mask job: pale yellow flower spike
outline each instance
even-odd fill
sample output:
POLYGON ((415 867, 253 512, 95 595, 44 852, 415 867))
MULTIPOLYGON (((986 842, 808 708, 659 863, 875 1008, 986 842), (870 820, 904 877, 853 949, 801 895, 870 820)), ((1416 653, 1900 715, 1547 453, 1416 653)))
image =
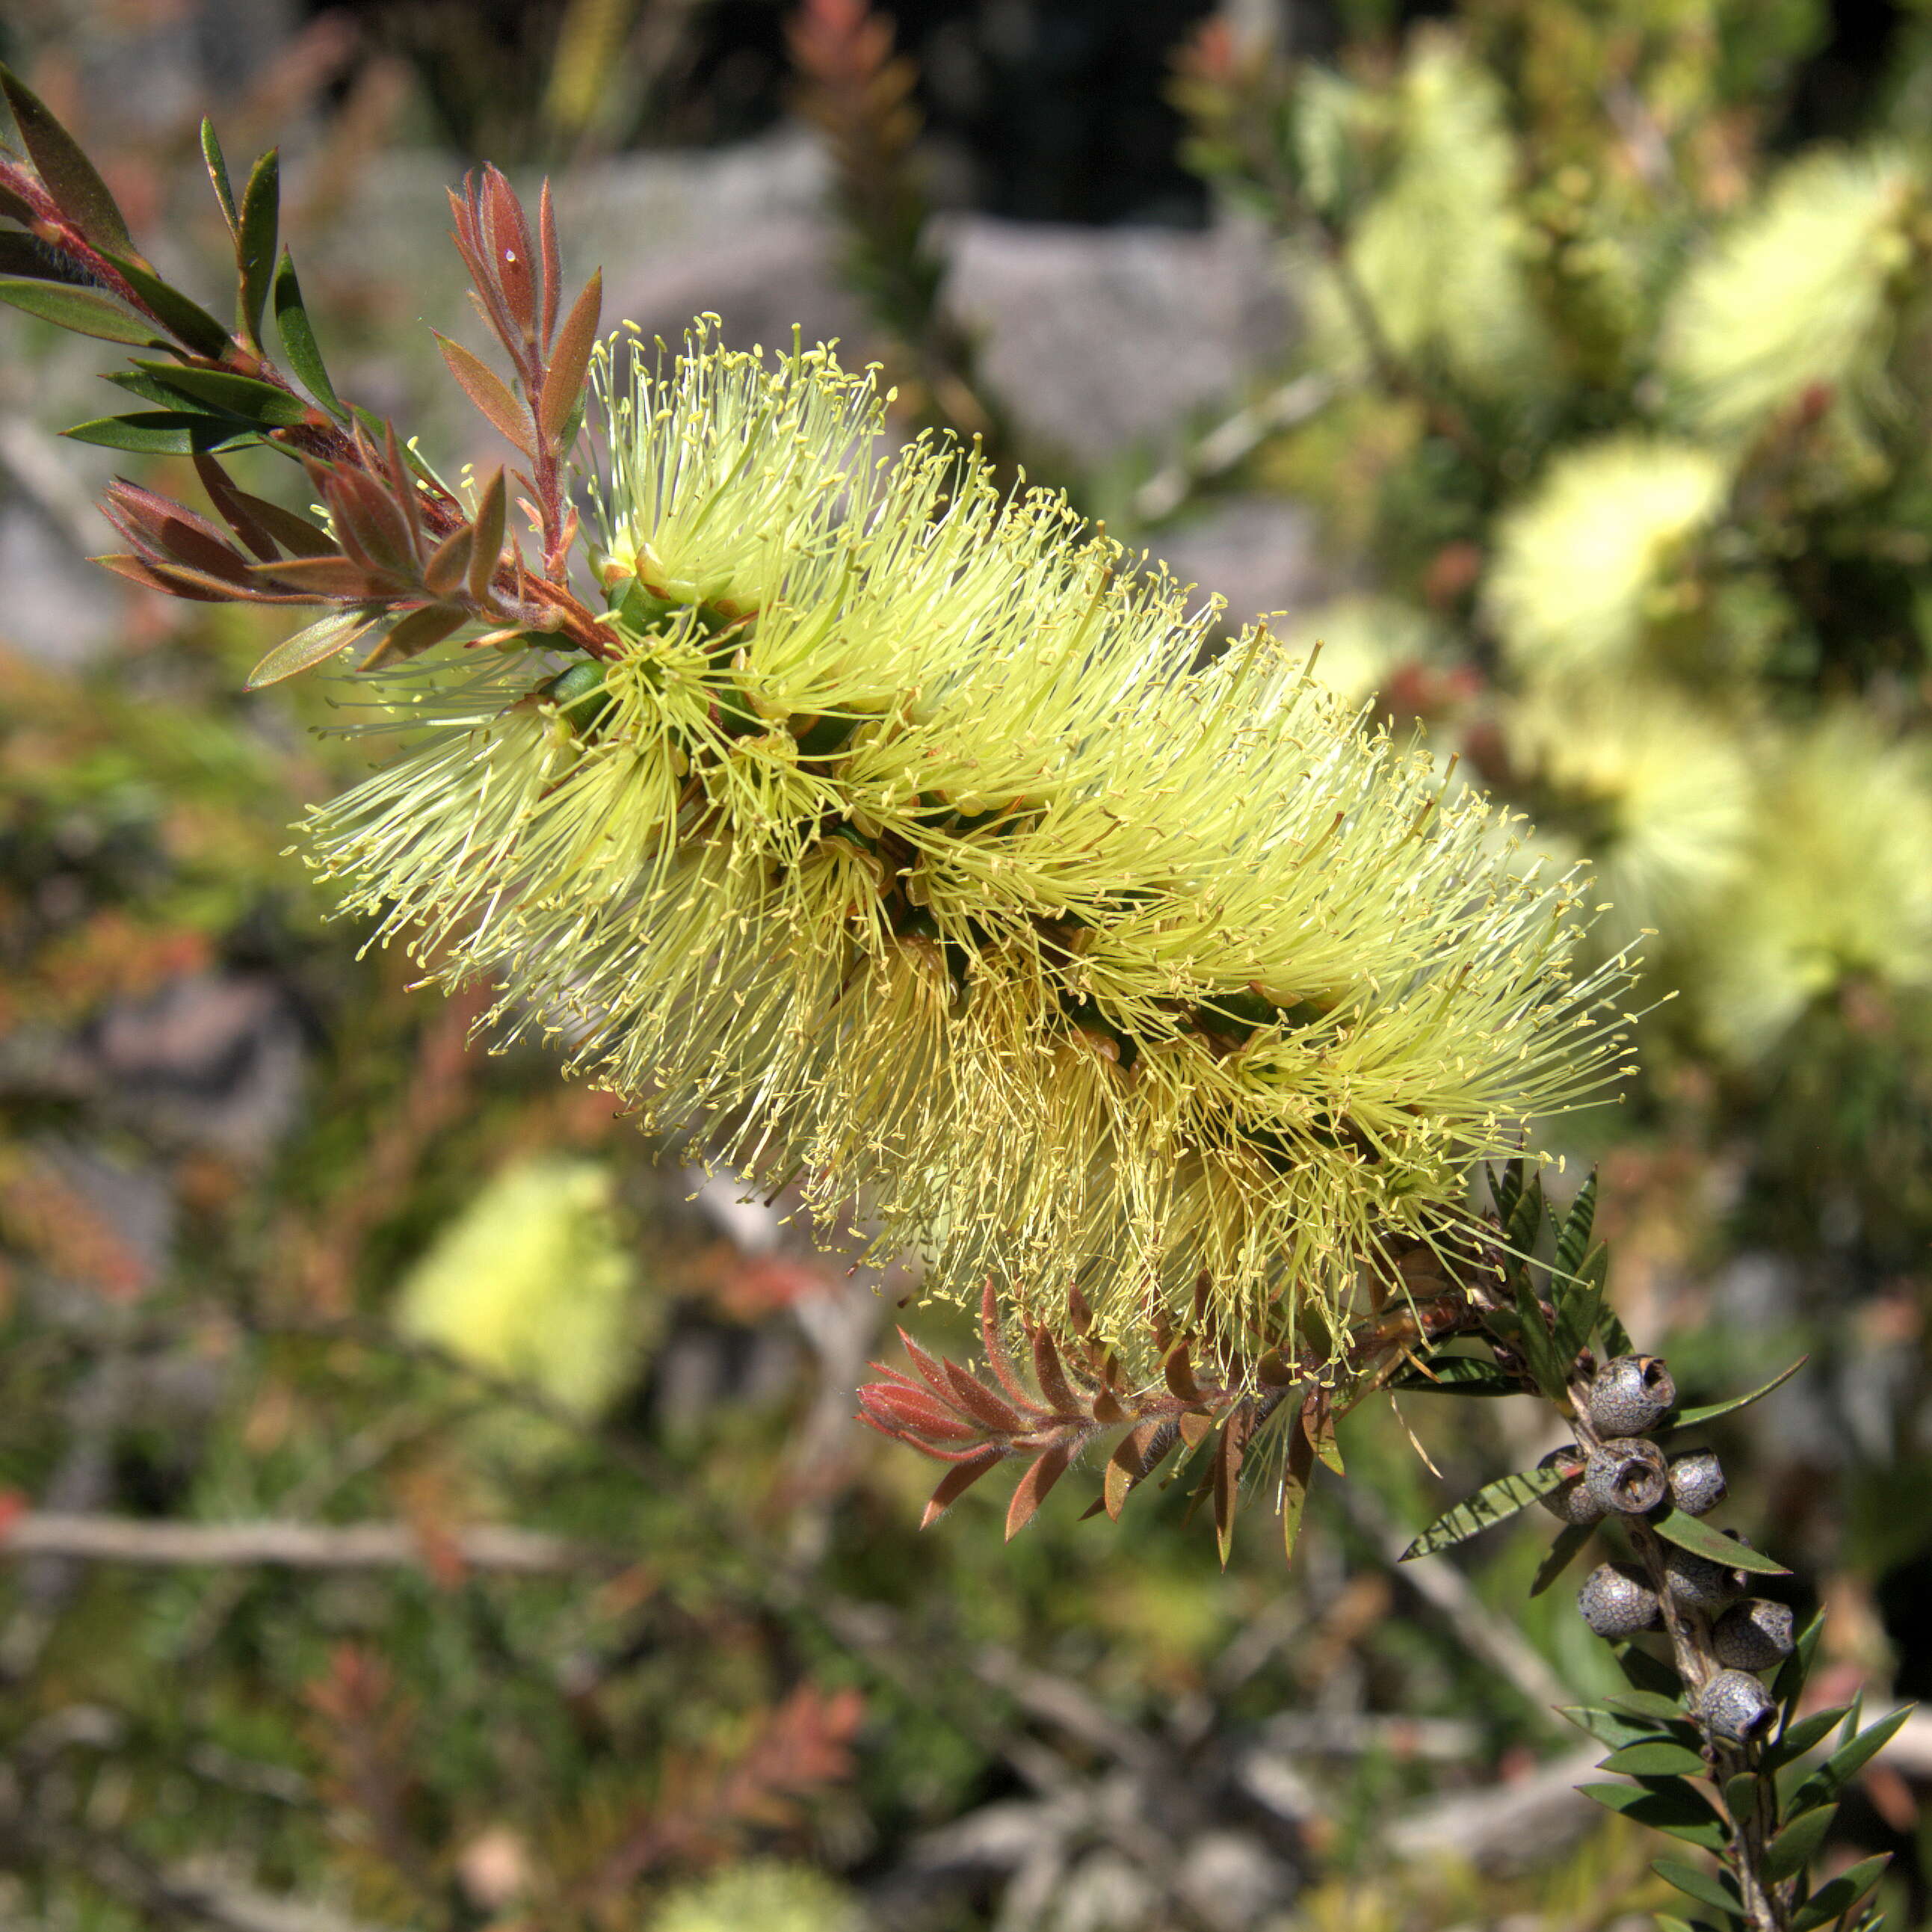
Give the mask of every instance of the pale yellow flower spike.
POLYGON ((494 976, 506 1024, 560 1037, 576 1069, 626 1096, 646 1126, 682 1135, 764 1184, 794 1179, 829 1224, 868 1216, 883 1247, 917 1249, 936 1292, 974 1298, 990 1275, 1014 1310, 1058 1324, 1077 1282, 1104 1334, 1144 1370, 1150 1304, 1183 1317, 1204 1270, 1210 1321, 1240 1351, 1336 1334, 1359 1279, 1393 1236, 1444 1244, 1464 1226, 1469 1162, 1517 1149, 1523 1125, 1599 1096, 1617 1072, 1610 1003, 1628 981, 1621 962, 1573 982, 1581 887, 1517 876, 1493 810, 1373 730, 1264 633, 1211 652, 1213 614, 1085 527, 1057 494, 1000 495, 976 455, 928 440, 889 455, 879 396, 820 348, 765 362, 715 346, 701 326, 676 362, 599 382, 611 458, 597 508, 614 657, 590 692, 533 690, 528 660, 431 656, 378 676, 370 730, 403 732, 402 755, 314 821, 320 864, 446 978, 494 976))

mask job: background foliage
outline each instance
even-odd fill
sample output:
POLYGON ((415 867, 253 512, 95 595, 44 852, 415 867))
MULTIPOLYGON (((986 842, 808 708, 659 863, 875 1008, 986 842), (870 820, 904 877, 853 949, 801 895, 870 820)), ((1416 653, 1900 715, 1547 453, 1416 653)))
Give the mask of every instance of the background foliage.
MULTIPOLYGON (((1370 1928, 1641 1923, 1666 1906, 1641 1834, 1562 1795, 1580 1773, 1552 1704, 1610 1684, 1564 1592, 1524 1602, 1544 1538, 1522 1525, 1397 1574, 1390 1558, 1456 1494, 1550 1446, 1526 1404, 1344 1425, 1350 1479, 1318 1492, 1294 1570, 1252 1538, 1220 1576, 1178 1496, 1137 1497, 1117 1529, 1079 1521, 1070 1479, 1010 1548, 990 1495, 920 1536, 928 1472, 852 1426, 850 1395, 913 1279, 858 1277, 729 1185, 657 1162, 608 1102, 466 1042, 466 1004, 413 994, 284 856, 285 828, 350 775, 302 686, 241 697, 260 614, 110 598, 105 644, 64 656, 25 598, 0 616, 0 1916, 24 1924, 1370 1928), (62 1525, 103 1519, 110 1560, 81 1559, 62 1525)), ((1282 619, 1327 674, 1522 805, 1556 853, 1588 854, 1615 910, 1605 935, 1654 928, 1645 1070, 1624 1107, 1576 1131, 1576 1172, 1600 1162, 1612 1296, 1693 1400, 1766 1379, 1796 1352, 1810 1364, 1720 1436, 1739 1518, 1800 1573, 1792 1600, 1830 1609, 1817 1696, 1922 1694, 1931 1676, 1924 1346, 1932 1116, 1932 26, 1886 14, 1882 34, 1806 0, 1477 0, 1430 21, 1360 0, 1270 38, 1265 10, 912 8, 899 58, 854 10, 822 4, 788 43, 777 9, 652 1, 364 7, 304 22, 218 104, 232 152, 302 128, 292 221, 320 261, 309 296, 346 356, 400 392, 427 370, 418 314, 331 231, 392 160, 434 180, 485 153, 594 184, 638 144, 735 140, 804 109, 832 154, 841 257, 910 420, 976 429, 1157 551, 1235 501, 1283 498, 1318 518, 1326 597, 1282 619), (988 375, 983 343, 949 304, 947 234, 932 206, 969 197, 999 213, 1240 220, 1267 238, 1300 320, 1185 440, 1083 467, 1054 451, 988 375)), ((126 107, 105 80, 154 25, 124 8, 22 8, 1 52, 80 126, 149 229, 218 242, 189 210, 200 99, 126 107)), ((98 406, 86 346, 8 316, 0 396, 10 543, 80 521, 35 440, 98 406)), ((1826 1868, 1900 1852, 1888 1901, 1900 1924, 1927 1915, 1918 1788, 1932 1751, 1909 1726, 1840 1814, 1826 1868)))

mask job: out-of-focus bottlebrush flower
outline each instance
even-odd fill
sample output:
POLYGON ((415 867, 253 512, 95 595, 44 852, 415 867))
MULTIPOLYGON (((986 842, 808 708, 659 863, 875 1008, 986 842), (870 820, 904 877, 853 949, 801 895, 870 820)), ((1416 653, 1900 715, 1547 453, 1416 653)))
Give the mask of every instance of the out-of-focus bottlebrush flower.
POLYGON ((1554 460, 1532 495, 1503 518, 1484 595, 1488 614, 1515 668, 1531 680, 1624 670, 1654 626, 1666 623, 1679 609, 1672 575, 1691 542, 1712 523, 1724 503, 1728 480, 1722 461, 1706 448, 1658 439, 1622 435, 1568 451, 1554 460))
MULTIPOLYGON (((1518 392, 1549 361, 1548 346, 1523 267, 1523 223, 1514 197, 1517 160, 1497 85, 1450 34, 1418 33, 1394 93, 1389 170, 1380 190, 1356 219, 1346 244, 1346 261, 1390 350, 1404 360, 1438 368, 1478 392, 1518 392)), ((1371 351, 1346 295, 1324 277, 1312 284, 1310 322, 1317 361, 1331 368, 1363 365, 1371 351)))
POLYGON ((1426 666, 1432 659, 1448 660, 1442 632, 1426 613, 1395 598, 1357 593, 1336 598, 1294 616, 1279 627, 1282 642, 1293 652, 1312 652, 1319 646, 1312 667, 1313 676, 1348 703, 1360 705, 1375 698, 1405 668, 1426 666))
MULTIPOLYGON (((404 1280, 394 1314, 399 1330, 485 1370, 533 1384, 554 1402, 579 1417, 594 1417, 618 1394, 635 1369, 637 1264, 615 1211, 611 1175, 602 1163, 578 1157, 547 1156, 520 1160, 492 1178, 439 1235, 404 1280)), ((526 1418, 488 1418, 495 1445, 519 1450, 547 1445, 551 1434, 540 1424, 508 1430, 500 1426, 526 1418)))
POLYGON ((1723 1053, 1742 1064, 1771 1050, 1809 1004, 1851 978, 1898 992, 1932 988, 1932 795, 1923 752, 1912 744, 1889 740, 1870 721, 1846 709, 1793 739, 1766 760, 1749 866, 1733 889, 1712 908, 1700 935, 1697 986, 1706 1030, 1723 1053))
POLYGON ((1638 696, 1612 688, 1565 687, 1562 694, 1539 690, 1520 701, 1508 713, 1507 740, 1511 766, 1548 802, 1538 820, 1544 831, 1559 826, 1576 835, 1592 857, 1597 886, 1613 908, 1606 932, 1631 940, 1646 928, 1660 930, 1667 944, 1738 875, 1751 832, 1754 798, 1750 763, 1743 745, 1696 709, 1660 692, 1638 696))
POLYGON ((1762 200, 1723 236, 1680 284, 1665 320, 1659 362, 1688 420, 1702 431, 1746 434, 1811 389, 1854 391, 1866 405, 1885 406, 1885 364, 1895 334, 1898 296, 1924 251, 1925 188, 1922 170, 1900 152, 1819 152, 1790 164, 1762 200))
POLYGON ((851 1894, 811 1867, 758 1859, 729 1868, 680 1886, 664 1899, 646 1922, 646 1932, 858 1932, 867 1922, 851 1894))
POLYGON ((404 734, 401 755, 315 817, 320 864, 446 978, 494 975, 511 1026, 562 1034, 579 1070, 631 1099, 646 1125, 686 1134, 767 1185, 796 1179, 820 1215, 866 1214, 884 1243, 922 1252, 933 1288, 974 1298, 991 1276, 1015 1311, 1062 1323, 1076 1282, 1108 1339, 1142 1350, 1149 1310, 1186 1310, 1200 1279, 1220 1345, 1243 1352, 1333 1331, 1362 1271, 1382 1266, 1388 1239, 1454 1240, 1471 1159, 1514 1147, 1521 1124, 1596 1096, 1615 1078, 1622 1037, 1604 1020, 1623 969, 1572 978, 1580 886, 1516 874, 1499 854, 1496 811, 1360 721, 1264 632, 1210 652, 1214 618, 1043 492, 1004 497, 976 455, 930 438, 892 454, 874 388, 818 349, 768 360, 716 348, 700 332, 682 358, 604 385, 609 465, 598 508, 611 656, 540 682, 528 658, 428 656, 376 675, 370 729, 404 734))

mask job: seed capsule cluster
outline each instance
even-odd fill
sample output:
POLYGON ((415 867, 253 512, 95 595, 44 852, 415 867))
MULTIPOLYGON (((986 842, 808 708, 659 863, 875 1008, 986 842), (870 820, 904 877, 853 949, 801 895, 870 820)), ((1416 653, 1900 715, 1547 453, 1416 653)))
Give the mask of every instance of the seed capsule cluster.
MULTIPOLYGON (((1731 1744, 1751 1743, 1775 1721, 1775 1703, 1755 1673, 1775 1667, 1794 1648, 1792 1612, 1784 1604, 1749 1595, 1746 1572, 1671 1544, 1664 1546, 1663 1591, 1636 1565, 1606 1562, 1589 1574, 1579 1593, 1579 1610, 1594 1634, 1618 1642, 1661 1626, 1667 1599, 1675 1611, 1710 1622, 1711 1653, 1720 1666, 1695 1698, 1695 1714, 1710 1736, 1731 1744)), ((1726 1481, 1715 1454, 1704 1449, 1667 1458, 1647 1433, 1666 1421, 1677 1397, 1668 1366, 1657 1357, 1624 1355, 1604 1363, 1585 1394, 1585 1414, 1602 1439, 1587 1454, 1574 1443, 1551 1452, 1542 1465, 1574 1472, 1543 1502, 1566 1523, 1588 1527, 1614 1516, 1643 1516, 1666 1506, 1701 1516, 1725 1498, 1726 1481)))

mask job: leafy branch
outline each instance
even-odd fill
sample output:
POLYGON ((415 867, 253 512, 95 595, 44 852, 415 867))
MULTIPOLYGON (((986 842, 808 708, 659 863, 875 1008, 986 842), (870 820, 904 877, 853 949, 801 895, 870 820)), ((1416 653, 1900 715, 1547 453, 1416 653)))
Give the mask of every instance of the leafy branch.
POLYGON ((467 628, 476 644, 530 640, 607 657, 609 637, 568 586, 568 558, 577 527, 564 466, 578 430, 601 306, 601 278, 595 274, 564 312, 560 258, 548 184, 541 197, 535 248, 523 208, 501 173, 490 167, 451 200, 477 307, 511 358, 515 390, 468 351, 443 339, 445 359, 471 400, 526 458, 519 502, 541 539, 538 568, 530 568, 508 523, 508 483, 499 470, 466 506, 389 424, 340 398, 320 355, 291 256, 279 246, 279 161, 273 149, 254 164, 238 197, 212 124, 202 123, 202 154, 235 249, 236 287, 232 328, 160 276, 136 246, 112 195, 74 139, 18 76, 0 66, 0 82, 26 152, 1 148, 0 248, 0 300, 61 328, 146 351, 107 379, 150 407, 84 422, 67 433, 77 440, 136 454, 190 456, 220 524, 133 482, 117 478, 102 507, 130 548, 101 562, 142 586, 196 601, 322 606, 326 614, 268 654, 249 682, 266 685, 310 668, 376 634, 361 664, 409 657, 467 628), (216 458, 250 446, 274 449, 299 462, 326 516, 324 525, 238 488, 216 458), (268 344, 270 320, 293 378, 276 365, 268 344))

